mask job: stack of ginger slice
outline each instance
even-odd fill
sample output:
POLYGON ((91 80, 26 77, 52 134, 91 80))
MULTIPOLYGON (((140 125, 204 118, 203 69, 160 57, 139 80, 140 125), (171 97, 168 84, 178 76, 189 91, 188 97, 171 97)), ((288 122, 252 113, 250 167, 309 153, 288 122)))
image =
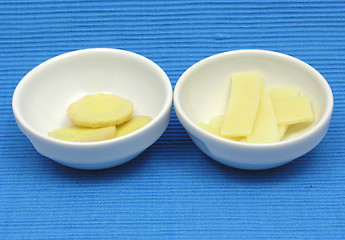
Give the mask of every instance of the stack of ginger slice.
POLYGON ((69 105, 67 111, 67 115, 73 124, 50 131, 47 135, 61 140, 77 142, 89 142, 106 140, 122 136, 137 130, 150 122, 152 118, 148 116, 132 116, 133 110, 133 106, 132 102, 128 100, 115 95, 100 93, 85 96, 69 105))
POLYGON ((244 72, 242 73, 236 73, 231 75, 231 90, 226 113, 211 118, 207 124, 198 122, 198 126, 211 133, 224 138, 236 141, 251 143, 270 143, 277 142, 282 140, 288 127, 294 124, 309 122, 313 122, 313 114, 309 98, 308 96, 300 96, 300 90, 297 88, 272 88, 268 92, 259 72, 244 72))

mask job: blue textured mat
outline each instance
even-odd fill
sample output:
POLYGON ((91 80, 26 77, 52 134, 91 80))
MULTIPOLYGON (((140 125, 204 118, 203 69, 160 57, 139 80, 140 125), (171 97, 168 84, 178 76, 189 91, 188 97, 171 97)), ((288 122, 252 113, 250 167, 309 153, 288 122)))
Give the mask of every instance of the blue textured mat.
POLYGON ((0 231, 0 239, 256 239, 345 239, 345 142, 344 135, 345 110, 345 1, 190 1, 59 1, 4 1, 0 3, 0 231), (11 98, 16 85, 26 73, 40 63, 56 55, 73 50, 94 47, 104 47, 124 49, 144 55, 160 65, 170 78, 173 86, 184 71, 194 63, 210 55, 230 50, 251 48, 273 50, 294 56, 313 66, 327 79, 333 91, 335 104, 332 122, 328 133, 323 141, 313 151, 289 164, 272 170, 252 172, 229 168, 215 162, 200 152, 188 137, 173 112, 170 125, 162 137, 146 151, 134 160, 120 167, 99 171, 79 171, 61 166, 38 154, 17 127, 12 116, 11 98))

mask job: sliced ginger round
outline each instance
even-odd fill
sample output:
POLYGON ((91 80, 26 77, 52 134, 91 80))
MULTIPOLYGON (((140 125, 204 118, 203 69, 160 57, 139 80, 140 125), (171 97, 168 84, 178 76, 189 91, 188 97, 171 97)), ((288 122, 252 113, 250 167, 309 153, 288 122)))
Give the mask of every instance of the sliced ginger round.
POLYGON ((75 124, 79 126, 95 128, 105 127, 110 126, 117 125, 125 122, 131 119, 133 110, 133 106, 132 102, 128 100, 114 95, 106 94, 95 94, 91 95, 88 95, 69 105, 67 111, 67 115, 70 120, 75 124))
POLYGON ((52 131, 48 133, 49 136, 62 140, 76 142, 90 142, 106 140, 110 139, 115 137, 116 132, 116 128, 115 126, 111 126, 102 128, 92 128, 82 127, 74 125, 70 125, 68 126, 62 127, 52 131))
POLYGON ((149 123, 152 119, 151 117, 147 116, 134 116, 132 119, 126 122, 116 126, 117 128, 116 136, 114 137, 119 137, 130 133, 135 131, 149 123))

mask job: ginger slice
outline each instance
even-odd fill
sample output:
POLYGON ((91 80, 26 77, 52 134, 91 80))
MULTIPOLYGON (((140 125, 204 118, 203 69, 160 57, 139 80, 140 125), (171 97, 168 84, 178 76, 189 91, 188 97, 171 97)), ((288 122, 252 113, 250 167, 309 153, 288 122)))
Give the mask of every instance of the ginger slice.
POLYGON ((106 94, 95 94, 91 95, 88 95, 69 105, 67 111, 67 115, 70 120, 76 125, 86 127, 97 128, 115 125, 120 124, 127 121, 131 118, 133 110, 133 106, 132 102, 123 98, 114 95, 106 94))
POLYGON ((295 97, 299 96, 300 94, 300 90, 299 88, 291 87, 283 87, 281 88, 271 88, 269 91, 269 95, 272 101, 274 101, 288 98, 295 97))
POLYGON ((54 130, 48 133, 49 136, 62 140, 76 142, 90 142, 106 140, 110 139, 115 137, 116 132, 116 128, 115 126, 111 126, 102 128, 96 128, 98 129, 77 126, 75 125, 71 125, 63 127, 54 130))
POLYGON ((224 120, 225 115, 223 114, 224 115, 220 115, 213 117, 210 119, 208 124, 202 123, 198 123, 197 125, 203 129, 217 136, 231 140, 235 141, 239 141, 243 139, 243 137, 224 137, 220 135, 221 126, 224 120))
POLYGON ((308 96, 299 96, 297 97, 279 100, 273 102, 273 106, 275 111, 276 118, 279 125, 289 125, 298 123, 309 122, 313 121, 313 113, 311 107, 310 101, 308 96))
MULTIPOLYGON (((269 95, 272 101, 272 103, 278 100, 279 100, 296 97, 300 95, 300 89, 295 87, 283 87, 279 88, 271 88, 269 92, 269 95)), ((278 130, 280 138, 280 140, 283 138, 289 126, 290 125, 278 125, 278 130)))
POLYGON ((261 91, 262 78, 259 72, 247 72, 245 73, 240 73, 232 74, 231 79, 232 80, 231 87, 231 92, 229 100, 227 112, 223 123, 221 129, 221 136, 226 137, 242 137, 251 135, 259 104, 261 91))
POLYGON ((276 118, 271 99, 270 98, 265 86, 262 82, 261 92, 261 96, 257 116, 255 120, 253 130, 250 136, 247 137, 247 143, 269 143, 276 142, 280 140, 279 135, 276 118))
POLYGON ((278 125, 278 131, 280 140, 282 140, 282 139, 284 136, 289 126, 290 125, 278 125))
POLYGON ((119 137, 128 134, 137 130, 149 123, 152 119, 151 117, 147 116, 134 116, 128 121, 119 125, 117 125, 117 129, 116 136, 114 137, 119 137))
POLYGON ((244 138, 242 137, 227 137, 221 136, 221 134, 220 133, 223 122, 224 122, 225 114, 221 114, 223 115, 220 115, 213 117, 209 120, 209 124, 208 125, 217 131, 216 135, 230 140, 236 141, 240 141, 244 138))

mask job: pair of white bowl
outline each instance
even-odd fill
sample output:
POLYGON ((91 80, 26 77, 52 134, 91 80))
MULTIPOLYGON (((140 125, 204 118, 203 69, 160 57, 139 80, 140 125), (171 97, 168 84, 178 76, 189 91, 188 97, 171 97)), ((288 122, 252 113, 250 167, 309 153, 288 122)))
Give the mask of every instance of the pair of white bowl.
POLYGON ((238 168, 255 170, 271 168, 282 165, 297 158, 313 149, 322 139, 328 130, 333 108, 333 96, 327 81, 311 66, 295 58, 275 52, 260 50, 241 50, 222 53, 207 58, 193 65, 179 79, 173 93, 170 81, 163 70, 149 59, 128 51, 112 49, 86 49, 60 55, 41 64, 28 73, 19 83, 13 95, 12 107, 17 124, 39 153, 66 166, 82 169, 99 169, 117 166, 134 158, 155 142, 163 133, 169 124, 172 100, 174 100, 174 106, 177 117, 194 142, 205 154, 226 165, 238 168), (261 71, 267 87, 290 86, 299 87, 303 93, 310 97, 315 117, 314 123, 305 131, 282 142, 267 144, 251 144, 232 141, 221 138, 204 131, 195 124, 199 121, 205 122, 211 117, 224 112, 228 90, 223 87, 233 72, 261 71), (154 119, 141 129, 121 137, 105 141, 85 143, 69 142, 48 137, 48 131, 69 124, 66 114, 67 105, 83 96, 102 92, 111 93, 131 100, 135 106, 134 115, 149 115, 154 119))

